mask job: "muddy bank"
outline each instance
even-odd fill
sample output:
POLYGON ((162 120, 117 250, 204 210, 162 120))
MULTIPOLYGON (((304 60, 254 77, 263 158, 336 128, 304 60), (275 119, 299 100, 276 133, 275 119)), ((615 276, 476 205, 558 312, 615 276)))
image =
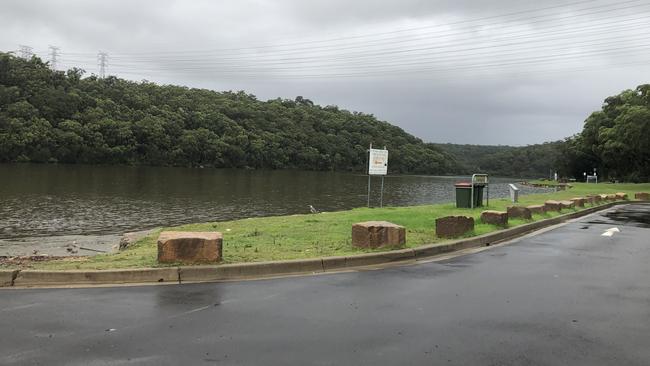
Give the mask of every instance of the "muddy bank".
POLYGON ((0 257, 5 259, 19 257, 27 258, 32 257, 47 259, 47 257, 78 256, 89 256, 118 251, 121 245, 130 244, 149 234, 153 230, 145 230, 120 234, 98 235, 69 235, 42 237, 32 237, 5 239, 0 239, 0 257))

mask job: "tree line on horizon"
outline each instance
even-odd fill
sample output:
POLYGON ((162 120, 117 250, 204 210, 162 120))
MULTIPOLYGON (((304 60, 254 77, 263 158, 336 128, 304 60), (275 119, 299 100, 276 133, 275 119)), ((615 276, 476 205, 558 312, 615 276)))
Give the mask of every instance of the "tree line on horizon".
POLYGON ((93 75, 84 77, 84 71, 76 68, 65 71, 51 70, 48 64, 36 57, 26 60, 0 51, 0 162, 70 163, 241 168, 335 170, 364 172, 367 162, 367 149, 370 143, 390 149, 390 173, 447 175, 480 172, 509 177, 546 177, 551 169, 559 167, 564 174, 576 174, 583 166, 596 163, 621 177, 639 179, 648 176, 648 165, 638 164, 629 170, 622 169, 608 160, 624 161, 632 152, 621 155, 612 151, 611 140, 619 137, 621 124, 636 124, 645 120, 646 142, 633 148, 647 147, 647 86, 606 102, 607 112, 602 116, 596 112, 588 119, 583 133, 562 141, 518 147, 426 143, 398 127, 377 119, 372 115, 344 110, 334 106, 320 106, 305 98, 261 100, 244 92, 221 92, 170 85, 158 85, 149 81, 136 82, 113 77, 99 78, 93 75), (594 132, 599 143, 609 142, 606 148, 590 149, 585 145, 594 141, 594 132), (616 129, 600 136, 600 128, 616 129))

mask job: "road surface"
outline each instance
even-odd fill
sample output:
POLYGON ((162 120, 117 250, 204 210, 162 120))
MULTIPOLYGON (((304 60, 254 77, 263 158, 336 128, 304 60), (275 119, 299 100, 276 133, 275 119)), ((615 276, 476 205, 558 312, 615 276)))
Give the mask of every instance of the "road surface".
POLYGON ((81 289, 11 289, 0 291, 0 365, 9 365, 471 365, 650 365, 650 205, 632 204, 592 215, 540 234, 521 238, 510 244, 444 261, 369 271, 243 282, 81 289))

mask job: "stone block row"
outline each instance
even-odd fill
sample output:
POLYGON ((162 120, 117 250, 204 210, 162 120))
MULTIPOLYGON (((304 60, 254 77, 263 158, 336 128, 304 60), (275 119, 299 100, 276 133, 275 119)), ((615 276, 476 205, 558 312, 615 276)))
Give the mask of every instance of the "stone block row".
MULTIPOLYGON (((181 232, 167 231, 161 233, 158 239, 158 261, 164 263, 199 263, 218 262, 222 260, 223 236, 218 232, 181 232)), ((542 205, 516 206, 508 207, 506 212, 489 210, 481 212, 480 222, 506 227, 510 218, 532 219, 532 214, 542 214, 549 211, 560 211, 567 208, 583 207, 587 204, 594 205, 604 201, 628 200, 628 194, 620 192, 615 194, 588 195, 587 197, 575 197, 569 200, 548 200, 542 205)), ((352 245, 365 248, 400 247, 406 243, 406 229, 402 226, 385 221, 369 221, 353 224, 352 229, 352 245)), ((435 219, 436 236, 443 238, 456 238, 474 230, 474 218, 466 216, 450 216, 435 219)), ((637 192, 634 197, 638 200, 650 200, 650 193, 644 192, 637 192)))

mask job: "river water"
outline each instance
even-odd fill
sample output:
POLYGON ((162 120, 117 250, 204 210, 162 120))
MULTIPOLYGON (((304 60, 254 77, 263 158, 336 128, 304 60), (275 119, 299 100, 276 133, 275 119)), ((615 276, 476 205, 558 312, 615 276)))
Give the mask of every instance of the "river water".
MULTIPOLYGON (((310 204, 321 211, 333 211, 366 206, 368 176, 353 173, 276 170, 194 169, 182 168, 67 165, 0 164, 0 255, 31 254, 34 250, 50 254, 64 254, 63 245, 72 241, 81 246, 106 250, 118 242, 121 233, 194 222, 219 221, 248 217, 308 213, 310 204)), ((399 206, 449 202, 454 200, 453 184, 469 177, 409 176, 386 176, 384 184, 384 205, 399 206)), ((508 195, 507 183, 514 183, 515 179, 491 178, 490 197, 504 197, 508 195)), ((380 178, 372 179, 371 205, 379 206, 380 178)), ((523 194, 546 191, 542 188, 520 187, 523 194)))

